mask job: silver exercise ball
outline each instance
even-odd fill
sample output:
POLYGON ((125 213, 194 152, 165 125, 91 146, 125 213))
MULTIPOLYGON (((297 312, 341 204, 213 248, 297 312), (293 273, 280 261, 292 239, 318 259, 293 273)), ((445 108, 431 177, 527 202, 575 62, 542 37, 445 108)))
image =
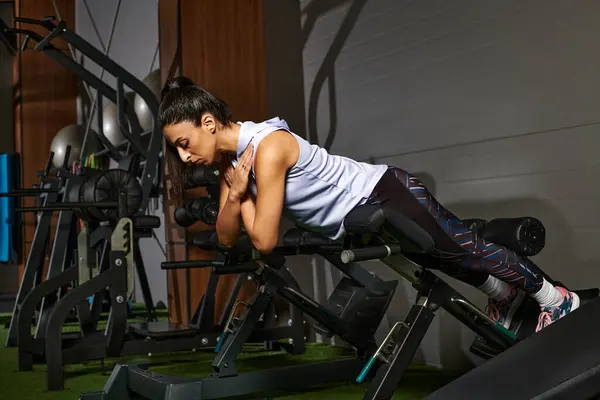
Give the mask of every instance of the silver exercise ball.
MULTIPOLYGON (((72 124, 62 128, 54 137, 50 146, 50 151, 54 152, 52 163, 55 168, 62 168, 66 152, 67 146, 71 146, 68 162, 69 167, 79 158, 85 135, 85 126, 72 124)), ((101 150, 101 147, 98 141, 96 132, 90 129, 86 145, 85 155, 101 150)))
MULTIPOLYGON (((103 133, 111 144, 115 147, 125 141, 125 138, 121 132, 118 125, 118 112, 116 104, 117 103, 107 102, 103 109, 102 118, 103 133)), ((124 97, 129 103, 133 103, 135 94, 132 92, 125 92, 124 97)), ((124 129, 130 129, 129 124, 127 120, 127 116, 125 115, 126 120, 124 129)))
MULTIPOLYGON (((146 103, 139 94, 136 94, 134 104, 136 115, 137 115, 141 126, 144 131, 147 131, 153 128, 153 117, 146 103)), ((143 79, 143 83, 152 91, 158 101, 160 100, 161 84, 161 76, 160 69, 153 70, 153 71, 143 79)))

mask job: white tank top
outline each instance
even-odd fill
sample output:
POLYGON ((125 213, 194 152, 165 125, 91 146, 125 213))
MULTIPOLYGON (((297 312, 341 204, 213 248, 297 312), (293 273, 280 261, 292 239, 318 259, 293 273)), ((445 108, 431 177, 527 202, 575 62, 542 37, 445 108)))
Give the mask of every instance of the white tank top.
MULTIPOLYGON (((300 154, 297 163, 288 170, 286 177, 283 215, 300 226, 320 233, 332 239, 340 239, 344 234, 343 219, 355 207, 365 203, 376 185, 387 169, 387 165, 376 165, 360 162, 341 156, 329 154, 325 149, 312 144, 290 131, 286 122, 277 117, 260 123, 248 122, 241 123, 236 156, 231 163, 236 167, 238 159, 251 142, 254 146, 255 153, 260 143, 268 134, 278 130, 284 130, 290 133, 299 144, 300 154)), ((248 187, 256 198, 256 183, 253 165, 248 187)))

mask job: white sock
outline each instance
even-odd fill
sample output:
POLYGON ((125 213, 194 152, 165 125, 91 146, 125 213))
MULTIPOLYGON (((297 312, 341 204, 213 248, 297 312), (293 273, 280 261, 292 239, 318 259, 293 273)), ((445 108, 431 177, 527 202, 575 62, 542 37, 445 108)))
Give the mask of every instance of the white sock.
POLYGON ((560 305, 563 301, 563 297, 559 290, 550 283, 544 279, 542 288, 536 293, 531 296, 539 303, 541 307, 554 307, 560 305))
POLYGON ((511 286, 507 283, 489 274, 486 282, 478 288, 489 297, 495 300, 499 301, 506 298, 510 295, 511 291, 511 286))

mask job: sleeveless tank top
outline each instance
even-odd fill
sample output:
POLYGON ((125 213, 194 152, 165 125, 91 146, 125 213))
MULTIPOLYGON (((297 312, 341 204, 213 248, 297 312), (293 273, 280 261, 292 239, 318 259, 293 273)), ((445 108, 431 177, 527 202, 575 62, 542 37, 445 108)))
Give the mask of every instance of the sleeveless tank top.
MULTIPOLYGON (((231 160, 235 168, 239 158, 249 144, 253 144, 255 153, 264 137, 277 130, 285 130, 295 138, 299 146, 299 157, 295 165, 289 169, 286 175, 283 215, 301 227, 320 233, 331 239, 337 240, 346 234, 343 225, 344 217, 356 206, 364 204, 387 169, 388 165, 375 165, 356 161, 346 157, 329 154, 325 149, 311 143, 291 132, 286 122, 278 118, 273 118, 260 123, 248 122, 238 122, 241 126, 239 134, 236 157, 231 160)), ((253 164, 248 186, 254 198, 257 190, 253 164)))

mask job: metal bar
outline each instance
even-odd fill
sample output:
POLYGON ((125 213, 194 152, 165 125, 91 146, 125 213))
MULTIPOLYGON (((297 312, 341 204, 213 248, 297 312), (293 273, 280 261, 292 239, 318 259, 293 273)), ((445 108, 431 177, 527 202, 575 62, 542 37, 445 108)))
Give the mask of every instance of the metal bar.
POLYGON ((217 268, 215 272, 219 275, 227 275, 243 273, 250 273, 254 272, 260 268, 258 264, 254 262, 249 262, 247 263, 227 266, 222 266, 217 268))
MULTIPOLYGON (((17 297, 16 297, 5 344, 8 347, 15 347, 18 343, 18 339, 17 322, 21 307, 26 297, 34 288, 37 276, 41 276, 43 268, 45 252, 44 250, 46 242, 49 237, 51 224, 52 215, 52 211, 44 211, 38 221, 23 274, 17 297)), ((57 193, 53 192, 48 194, 48 196, 45 201, 55 202, 57 198, 57 193)), ((56 188, 59 183, 55 181, 49 184, 50 188, 56 188)), ((31 325, 32 318, 28 322, 31 325)))
POLYGON ((339 255, 333 255, 325 253, 318 253, 322 256, 335 267, 343 273, 352 279, 353 281, 362 286, 368 288, 376 281, 381 281, 377 276, 369 272, 365 269, 359 264, 354 262, 348 263, 343 263, 341 260, 339 255))
MULTIPOLYGON (((74 215, 72 211, 60 211, 59 215, 48 269, 46 279, 47 280, 61 273, 65 268, 69 267, 69 262, 73 256, 68 252, 70 239, 72 239, 72 234, 74 215)), ((44 297, 42 301, 37 322, 35 334, 35 338, 45 339, 45 324, 47 320, 49 309, 58 301, 59 295, 59 287, 54 294, 44 297)), ((68 190, 70 186, 68 182, 66 188, 68 190)))
MULTIPOLYGON (((470 316, 468 314, 463 307, 449 299, 442 303, 442 307, 450 314, 477 334, 485 339, 487 343, 491 345, 492 343, 502 349, 507 349, 517 342, 516 340, 501 332, 484 322, 479 322, 470 316)), ((456 299, 459 298, 464 298, 456 292, 452 297, 456 299)))
MULTIPOLYGON (((116 8, 114 13, 110 31, 109 36, 108 43, 105 49, 103 45, 98 31, 95 22, 92 17, 87 4, 87 1, 84 0, 85 6, 88 12, 90 19, 102 46, 103 47, 104 55, 108 56, 112 42, 114 32, 120 9, 121 4, 121 0, 118 0, 116 8)), ((83 141, 80 153, 79 159, 83 160, 85 150, 93 116, 95 111, 98 97, 98 92, 96 92, 90 108, 83 141)), ((102 80, 106 69, 102 67, 99 80, 102 80)))
POLYGON ((193 318, 189 326, 203 332, 211 332, 214 328, 215 298, 219 280, 218 275, 212 270, 203 296, 193 318))
POLYGON ((16 55, 17 51, 18 51, 17 44, 16 36, 10 31, 8 26, 0 19, 0 42, 4 43, 6 48, 10 54, 12 56, 16 55))
POLYGON ((125 338, 125 334, 127 327, 127 306, 128 292, 130 289, 127 284, 129 272, 133 267, 127 260, 127 254, 123 251, 111 251, 110 256, 110 262, 111 266, 108 272, 117 270, 114 280, 110 284, 110 298, 111 308, 105 332, 107 339, 106 345, 108 357, 119 357, 125 338))
MULTIPOLYGON (((113 308, 125 308, 125 323, 126 321, 126 301, 118 301, 117 296, 126 297, 126 290, 127 272, 126 268, 110 268, 109 270, 82 285, 75 288, 65 295, 56 305, 53 309, 48 322, 45 342, 46 347, 47 380, 48 390, 64 390, 63 344, 61 331, 67 316, 72 309, 76 307, 79 302, 88 298, 98 292, 104 290, 107 286, 111 286, 111 299, 113 308)), ((121 334, 124 335, 124 328, 121 334)), ((74 267, 73 271, 78 271, 74 267)))
POLYGON ((84 5, 89 18, 93 28, 96 34, 96 36, 104 53, 107 54, 108 52, 103 42, 95 21, 92 15, 91 11, 87 2, 87 0, 83 0, 84 5))
POLYGON ((21 212, 31 212, 48 211, 52 211, 71 210, 81 208, 118 208, 118 202, 98 202, 94 203, 78 202, 67 202, 59 203, 57 202, 48 204, 42 207, 24 207, 16 209, 16 211, 21 212))
POLYGON ((317 385, 352 381, 360 372, 364 360, 355 358, 340 360, 282 367, 243 373, 237 376, 224 378, 217 375, 209 378, 195 379, 169 376, 147 371, 145 366, 133 364, 117 364, 103 391, 104 392, 83 393, 80 398, 86 400, 128 399, 140 394, 144 399, 155 400, 177 400, 198 399, 207 400, 220 399, 238 396, 247 396, 258 392, 280 390, 304 388, 317 385))
POLYGON ((160 46, 161 45, 157 44, 153 57, 149 72, 149 74, 152 73, 153 69, 154 69, 154 65, 156 61, 159 51, 160 46))
POLYGON ((225 343, 221 347, 219 352, 212 363, 212 370, 221 377, 236 376, 237 372, 235 368, 234 362, 241 351, 244 345, 248 340, 261 315, 265 312, 275 293, 276 287, 272 283, 268 282, 254 299, 250 308, 243 319, 241 324, 232 335, 228 335, 225 339, 225 343))
MULTIPOLYGON (((125 150, 128 144, 128 142, 124 142, 117 145, 113 145, 113 147, 117 150, 125 150)), ((107 149, 103 149, 105 150, 101 150, 94 153, 95 156, 98 157, 102 156, 108 153, 110 151, 107 149)), ((140 138, 144 138, 144 137, 149 135, 153 132, 151 130, 149 131, 145 131, 140 134, 140 138)))
MULTIPOLYGON (((56 0, 52 0, 53 5, 56 13, 56 15, 59 20, 62 20, 60 13, 60 12, 55 1, 56 0)), ((68 45, 71 56, 75 61, 76 58, 76 54, 74 50, 72 45, 69 43, 67 43, 68 45)), ((89 98, 91 98, 91 92, 90 92, 88 84, 84 84, 84 87, 86 91, 89 98)))
MULTIPOLYGON (((122 80, 134 91, 140 95, 156 118, 156 113, 158 109, 158 101, 150 89, 144 84, 108 57, 104 57, 101 53, 82 38, 66 28, 63 32, 64 39, 73 44, 82 52, 99 65, 104 67, 117 77, 122 80)), ((146 153, 146 162, 143 169, 141 181, 142 191, 142 200, 139 211, 143 212, 148 206, 151 191, 156 183, 155 181, 158 175, 159 155, 162 145, 162 135, 159 129, 155 126, 152 132, 146 153)), ((135 113, 129 117, 131 122, 135 116, 135 113)))
POLYGON ((97 128, 98 137, 101 143, 104 145, 105 149, 95 154, 98 155, 110 154, 111 157, 119 163, 123 158, 119 151, 117 151, 117 147, 113 145, 104 133, 103 116, 103 105, 102 107, 103 100, 103 96, 99 96, 97 99, 98 103, 97 128))
POLYGON ((21 310, 18 316, 18 340, 19 362, 19 371, 31 370, 34 356, 40 355, 36 350, 36 340, 31 333, 31 321, 33 320, 37 306, 45 296, 54 292, 60 287, 68 284, 73 281, 77 280, 78 274, 77 268, 70 268, 57 276, 41 283, 30 291, 21 306, 21 310))
POLYGON ((126 101, 124 94, 124 82, 118 75, 116 84, 117 88, 117 125, 122 135, 126 138, 128 142, 134 149, 137 154, 140 154, 143 158, 147 158, 147 154, 145 149, 143 149, 139 141, 142 129, 136 114, 135 113, 134 105, 130 102, 126 101), (127 110, 127 121, 129 124, 129 129, 126 129, 126 123, 125 113, 127 110))
POLYGON ((38 196, 45 193, 45 192, 40 191, 39 193, 33 193, 35 192, 29 193, 17 193, 13 192, 7 193, 0 193, 0 197, 33 197, 38 196))
POLYGON ((267 274, 264 281, 276 282, 278 294, 292 304, 293 304, 305 313, 309 315, 318 322, 330 330, 340 335, 343 335, 345 325, 338 316, 309 297, 296 288, 292 287, 282 278, 274 272, 266 269, 263 274, 267 274))
POLYGON ((138 277, 141 287, 142 293, 146 307, 147 311, 147 317, 148 321, 156 321, 157 319, 154 304, 144 263, 139 244, 139 239, 135 238, 133 246, 133 253, 135 266, 138 277))
MULTIPOLYGON (((99 138, 104 146, 110 151, 111 157, 118 161, 122 158, 120 154, 115 149, 113 145, 107 139, 103 132, 101 107, 102 97, 106 97, 113 102, 117 103, 117 96, 116 91, 109 86, 74 60, 70 58, 50 44, 44 47, 43 51, 52 59, 80 77, 80 79, 94 87, 102 95, 98 97, 98 105, 99 109, 98 118, 98 130, 99 138)), ((35 32, 21 29, 10 29, 13 31, 27 35, 37 41, 41 41, 42 37, 35 32)), ((18 20, 25 20, 24 22, 45 26, 46 28, 50 29, 39 21, 19 18, 18 20)))
MULTIPOLYGON (((239 293, 243 284, 250 276, 246 274, 239 274, 237 278, 233 289, 230 293, 228 299, 226 303, 223 311, 219 320, 218 326, 222 329, 225 329, 225 324, 234 306, 237 299, 239 293)), ((213 304, 214 309, 214 294, 210 300, 213 304)))
POLYGON ((221 267, 224 263, 214 260, 192 260, 190 261, 181 261, 165 262, 161 263, 161 269, 166 270, 173 269, 196 268, 221 267))
POLYGON ((398 386, 421 343, 432 321, 435 314, 425 305, 414 305, 405 320, 405 325, 400 328, 394 337, 397 341, 389 364, 385 364, 380 367, 371 383, 367 392, 362 400, 390 399, 398 386))
MULTIPOLYGON (((304 315, 301 309, 289 302, 289 308, 290 316, 288 324, 292 332, 290 338, 293 342, 289 345, 283 344, 284 348, 291 354, 303 354, 305 351, 305 326, 304 315)), ((279 272, 286 281, 293 286, 299 289, 299 284, 288 268, 282 267, 279 272)))
POLYGON ((57 193, 59 192, 58 188, 45 188, 47 189, 41 188, 21 188, 19 189, 15 189, 10 192, 10 193, 21 194, 29 195, 30 194, 38 194, 53 193, 57 193))

